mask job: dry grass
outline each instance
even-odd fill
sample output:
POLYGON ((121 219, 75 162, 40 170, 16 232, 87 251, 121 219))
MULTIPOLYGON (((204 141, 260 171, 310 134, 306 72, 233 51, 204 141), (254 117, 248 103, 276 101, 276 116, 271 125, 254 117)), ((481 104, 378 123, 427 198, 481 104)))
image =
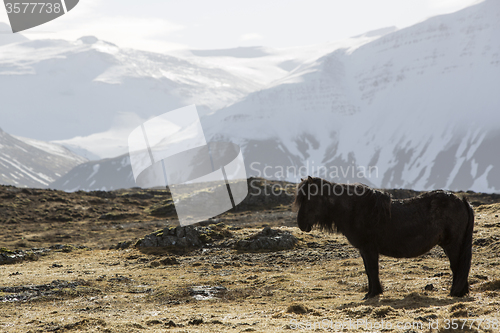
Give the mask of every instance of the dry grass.
MULTIPOLYGON (((284 227, 301 240, 294 250, 262 253, 245 253, 230 249, 206 248, 185 253, 157 252, 144 253, 132 248, 121 250, 102 249, 97 236, 86 241, 93 249, 69 248, 51 251, 35 260, 0 266, 0 299, 9 300, 0 304, 0 332, 254 332, 335 331, 324 327, 344 323, 337 331, 352 332, 379 332, 378 324, 385 323, 387 332, 499 332, 498 328, 486 325, 486 320, 500 320, 500 271, 498 258, 499 220, 500 203, 476 209, 477 214, 470 281, 472 292, 465 298, 448 297, 451 284, 451 272, 443 252, 439 248, 420 258, 399 260, 382 256, 380 262, 380 275, 385 290, 383 295, 366 301, 360 300, 366 291, 367 281, 361 258, 342 236, 313 232, 306 234, 293 227, 284 227), (447 320, 467 324, 459 329, 446 328, 447 320)), ((241 218, 245 226, 255 215, 260 228, 244 228, 232 231, 235 237, 246 237, 261 230, 260 224, 283 225, 286 219, 275 219, 277 212, 271 210, 241 215, 234 213, 231 218, 241 218)), ((137 230, 130 238, 143 236, 147 231, 137 230)), ((111 243, 110 234, 105 233, 106 242, 111 243)), ((89 231, 74 229, 74 233, 89 231)))
MULTIPOLYGON (((498 319, 500 308, 497 287, 498 266, 485 259, 483 264, 475 263, 471 271, 472 293, 466 298, 452 298, 448 296, 450 282, 448 263, 436 250, 425 258, 398 260, 385 257, 381 259, 381 278, 386 289, 382 296, 366 301, 361 300, 366 288, 366 279, 361 258, 331 259, 321 255, 322 247, 329 243, 345 244, 341 236, 315 233, 305 235, 293 230, 302 240, 302 246, 294 250, 267 254, 240 254, 232 250, 215 249, 176 256, 179 264, 168 264, 164 256, 144 254, 134 249, 120 250, 74 250, 70 252, 52 252, 39 260, 1 266, 0 286, 37 286, 49 284, 55 280, 79 283, 76 287, 57 288, 52 294, 39 296, 25 302, 4 302, 0 316, 0 328, 6 332, 151 332, 260 332, 293 331, 297 323, 318 323, 325 319, 335 322, 365 320, 369 323, 384 321, 392 324, 417 322, 427 326, 433 319, 440 322, 440 332, 444 330, 444 319, 498 319), (192 288, 197 286, 220 287, 221 291, 213 299, 197 300, 193 297, 192 288), (321 247, 310 249, 303 245, 314 240, 321 247), (307 257, 319 254, 315 261, 307 262, 307 257), (433 284, 433 291, 424 291, 427 284, 433 284), (270 260, 275 255, 283 255, 282 260, 270 260)), ((474 259, 486 258, 487 249, 475 250, 474 259)), ((344 245, 346 255, 356 253, 348 245, 344 245)), ((474 331, 495 332, 477 327, 474 331)), ((365 331, 361 327, 347 331, 365 331)), ((393 328, 394 332, 409 332, 393 328)))

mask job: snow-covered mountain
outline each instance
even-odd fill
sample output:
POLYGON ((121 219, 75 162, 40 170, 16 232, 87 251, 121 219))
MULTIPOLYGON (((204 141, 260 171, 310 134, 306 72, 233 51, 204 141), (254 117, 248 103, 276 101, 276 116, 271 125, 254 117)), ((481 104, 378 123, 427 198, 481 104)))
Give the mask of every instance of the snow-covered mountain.
MULTIPOLYGON (((500 139, 500 37, 500 1, 487 0, 454 13, 435 17, 401 30, 384 29, 320 47, 314 46, 292 50, 275 50, 264 48, 248 48, 212 51, 192 51, 177 56, 196 68, 212 68, 235 77, 251 86, 221 108, 220 104, 203 113, 202 123, 207 139, 230 141, 242 146, 248 175, 295 180, 307 174, 316 174, 337 181, 361 181, 377 187, 404 187, 422 190, 440 188, 496 192, 500 191, 500 155, 497 147, 500 139)), ((56 187, 67 190, 130 187, 131 173, 126 156, 117 158, 85 163, 65 176, 66 186, 57 181, 56 187), (111 183, 100 183, 117 174, 116 167, 124 174, 111 183)), ((109 95, 111 105, 120 88, 127 94, 132 93, 123 82, 116 86, 116 94, 109 95)), ((92 144, 100 143, 106 135, 98 137, 108 129, 97 130, 92 144)), ((173 103, 168 108, 154 109, 157 115, 176 108, 173 103)), ((92 48, 103 48, 104 42, 92 41, 92 48)), ((117 67, 132 67, 129 57, 117 67)), ((139 117, 130 124, 145 118, 143 113, 130 111, 139 117)), ((136 71, 142 73, 143 62, 136 62, 136 71)), ((108 92, 112 79, 99 89, 108 92)), ((188 102, 200 104, 193 99, 188 102)))
POLYGON ((54 144, 42 141, 12 136, 0 129, 0 184, 9 185, 20 187, 45 188, 51 183, 66 173, 78 164, 88 161, 80 156, 74 154, 64 147, 54 144))
POLYGON ((2 102, 0 117, 4 129, 14 134, 62 144, 79 153, 84 152, 88 158, 117 156, 125 153, 128 133, 146 119, 189 104, 196 104, 201 115, 207 114, 233 103, 252 92, 262 89, 275 80, 284 76, 294 68, 308 59, 317 58, 336 48, 335 42, 320 47, 314 46, 281 50, 257 47, 240 48, 224 50, 185 50, 167 55, 122 48, 91 36, 83 37, 73 42, 61 40, 29 40, 17 34, 2 34, 0 39, 0 95, 2 102), (5 38, 11 38, 2 45, 5 38))
MULTIPOLYGON (((355 48, 396 29, 392 27, 382 29, 358 36, 346 41, 335 42, 324 45, 307 46, 299 48, 275 49, 253 47, 219 50, 192 50, 179 55, 200 66, 219 67, 224 68, 233 73, 257 83, 263 87, 271 86, 298 67, 312 63, 322 56, 340 48, 355 48)), ((124 155, 83 163, 67 174, 50 185, 51 188, 69 191, 84 190, 95 190, 127 188, 135 185, 128 155, 124 155)), ((72 149, 76 147, 88 147, 96 151, 94 147, 107 146, 114 148, 120 147, 120 151, 127 152, 127 138, 132 128, 141 123, 134 115, 130 114, 121 119, 122 123, 105 132, 97 133, 84 137, 76 137, 72 139, 55 141, 72 149)), ((205 119, 213 119, 205 116, 202 120, 205 126, 205 119)), ((250 129, 241 133, 245 134, 254 130, 250 129)))
POLYGON ((124 188, 136 187, 128 154, 126 154, 118 157, 86 162, 79 165, 66 174, 50 184, 50 188, 68 191, 87 190, 112 190, 124 188))
MULTIPOLYGON (((241 76, 236 76, 215 66, 200 66, 190 61, 173 56, 120 48, 112 44, 87 35, 74 42, 60 40, 29 40, 0 46, 0 94, 2 101, 0 112, 2 127, 10 133, 47 141, 71 139, 108 131, 117 123, 121 126, 125 121, 133 128, 148 118, 188 104, 197 104, 201 113, 208 113, 231 103, 260 88, 259 84, 241 76), (135 123, 130 124, 131 114, 135 116, 135 123)), ((125 152, 118 147, 115 154, 109 144, 101 143, 98 147, 104 149, 104 154, 115 156, 125 152)))
POLYGON ((497 146, 500 135, 500 1, 488 0, 455 13, 434 17, 408 28, 390 33, 358 47, 339 49, 313 62, 297 68, 289 75, 268 88, 251 94, 241 101, 217 112, 204 121, 211 140, 230 140, 243 147, 245 160, 251 175, 263 175, 265 166, 268 175, 297 180, 300 175, 291 168, 289 175, 283 175, 283 168, 295 166, 310 174, 322 167, 320 175, 324 176, 324 168, 339 181, 361 181, 380 187, 405 187, 419 189, 445 188, 484 191, 500 191, 500 155, 497 146), (372 176, 366 174, 371 166, 372 176))

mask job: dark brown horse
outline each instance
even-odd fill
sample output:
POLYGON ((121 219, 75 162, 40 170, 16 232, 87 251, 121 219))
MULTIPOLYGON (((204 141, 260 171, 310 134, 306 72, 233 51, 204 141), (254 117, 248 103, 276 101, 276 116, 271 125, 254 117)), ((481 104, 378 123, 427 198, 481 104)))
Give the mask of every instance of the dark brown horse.
POLYGON ((307 233, 316 225, 323 230, 342 233, 354 247, 360 251, 368 278, 369 289, 364 299, 370 298, 382 293, 382 288, 379 278, 379 268, 378 259, 380 254, 397 258, 411 258, 424 254, 437 245, 441 246, 448 257, 453 275, 453 280, 450 295, 461 297, 469 292, 468 277, 471 263, 472 241, 474 218, 474 212, 468 201, 445 191, 432 191, 413 198, 402 200, 392 200, 390 195, 361 184, 344 184, 332 183, 322 179, 308 177, 298 185, 293 207, 298 213, 297 219, 299 228, 307 233))

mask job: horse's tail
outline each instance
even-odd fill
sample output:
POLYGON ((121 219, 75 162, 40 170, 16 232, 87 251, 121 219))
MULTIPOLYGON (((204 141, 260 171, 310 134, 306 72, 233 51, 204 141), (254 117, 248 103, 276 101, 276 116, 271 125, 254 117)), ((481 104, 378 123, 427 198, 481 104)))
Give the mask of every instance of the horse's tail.
POLYGON ((459 256, 457 276, 457 280, 455 286, 461 286, 456 289, 451 291, 452 296, 463 296, 469 292, 468 276, 470 270, 472 255, 472 244, 474 221, 474 212, 468 200, 464 197, 462 201, 468 213, 467 222, 466 228, 463 241, 459 252, 459 256))

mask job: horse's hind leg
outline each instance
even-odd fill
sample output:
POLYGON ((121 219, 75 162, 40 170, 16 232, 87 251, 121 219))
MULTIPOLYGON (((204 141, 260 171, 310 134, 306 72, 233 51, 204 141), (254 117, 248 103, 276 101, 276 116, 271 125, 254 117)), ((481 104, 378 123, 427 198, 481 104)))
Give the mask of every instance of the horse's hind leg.
POLYGON ((453 244, 443 248, 450 261, 450 267, 452 271, 453 275, 452 285, 450 293, 451 296, 461 297, 468 293, 469 290, 468 279, 471 261, 470 262, 471 254, 471 250, 469 247, 468 252, 470 253, 463 253, 463 250, 459 244, 453 244))
POLYGON ((364 264, 366 273, 368 277, 369 288, 368 292, 363 299, 371 298, 382 293, 382 287, 379 278, 379 261, 378 263, 379 256, 376 251, 370 252, 372 251, 360 251, 364 264))
POLYGON ((468 212, 468 218, 465 225, 465 229, 461 237, 453 237, 453 241, 445 246, 442 246, 450 261, 450 266, 453 273, 453 281, 450 295, 453 296, 461 297, 469 292, 468 276, 470 270, 472 254, 472 243, 474 219, 474 213, 471 207, 467 201, 463 199, 465 205, 468 212))

